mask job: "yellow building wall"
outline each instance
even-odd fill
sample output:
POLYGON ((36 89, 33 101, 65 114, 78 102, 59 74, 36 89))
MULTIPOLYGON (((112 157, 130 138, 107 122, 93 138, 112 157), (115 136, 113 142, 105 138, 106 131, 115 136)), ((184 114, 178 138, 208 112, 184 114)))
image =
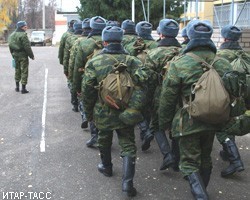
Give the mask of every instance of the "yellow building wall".
MULTIPOLYGON (((199 19, 204 20, 210 20, 213 24, 214 16, 214 5, 227 4, 232 3, 232 0, 217 0, 219 1, 205 2, 199 2, 199 6, 198 15, 199 19)), ((192 19, 196 17, 196 13, 194 7, 194 2, 192 6, 192 12, 191 12, 188 10, 186 14, 186 18, 191 19, 192 19)), ((234 0, 235 4, 237 2, 243 2, 243 0, 234 0)), ((183 27, 183 23, 182 22, 180 26, 181 28, 183 27)), ((184 18, 184 14, 180 17, 184 18)), ((191 3, 193 2, 189 2, 189 4, 191 3)))
MULTIPOLYGON (((198 15, 199 19, 204 20, 211 20, 209 21, 213 22, 213 4, 214 6, 213 2, 199 2, 199 4, 198 15)), ((196 11, 195 13, 194 3, 193 5, 192 12, 189 11, 189 8, 186 14, 186 18, 188 19, 192 19, 196 17, 196 11)), ((180 28, 181 30, 184 26, 184 22, 180 23, 180 28)), ((184 14, 180 17, 183 18, 185 17, 184 14)))
POLYGON ((203 20, 211 20, 209 21, 213 22, 213 6, 214 6, 213 2, 204 2, 203 4, 203 8, 201 12, 199 14, 200 19, 203 20))
MULTIPOLYGON (((232 3, 232 0, 217 0, 219 1, 214 1, 214 3, 215 5, 220 4, 225 4, 232 3)), ((243 2, 243 0, 234 0, 234 2, 243 2)))

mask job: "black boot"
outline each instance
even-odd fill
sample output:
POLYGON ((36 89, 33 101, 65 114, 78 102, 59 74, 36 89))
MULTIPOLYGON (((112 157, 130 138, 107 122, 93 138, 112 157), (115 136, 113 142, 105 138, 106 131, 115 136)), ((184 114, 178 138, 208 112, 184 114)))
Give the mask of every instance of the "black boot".
POLYGON ((141 132, 140 131, 142 142, 141 148, 143 152, 144 151, 145 151, 149 149, 150 147, 150 142, 153 140, 154 136, 150 131, 149 128, 148 124, 146 120, 143 121, 139 123, 138 122, 138 126, 141 132))
POLYGON ((111 148, 99 148, 100 152, 100 155, 102 163, 98 164, 98 171, 104 175, 108 177, 111 177, 112 175, 112 171, 113 173, 112 169, 111 154, 111 148))
POLYGON ((28 89, 27 91, 26 89, 26 85, 23 85, 22 83, 22 88, 21 93, 24 94, 29 93, 28 89))
POLYGON ((84 109, 82 101, 79 101, 78 108, 80 112, 82 119, 81 127, 82 129, 87 128, 88 128, 88 123, 84 109))
POLYGON ((78 105, 73 105, 72 110, 72 111, 76 112, 80 111, 78 109, 78 105))
POLYGON ((15 91, 18 92, 19 92, 19 82, 16 82, 16 86, 15 91))
POLYGON ((201 168, 200 173, 202 179, 204 184, 205 188, 207 188, 208 184, 209 183, 212 170, 211 168, 201 168))
POLYGON ((219 154, 220 154, 220 158, 221 157, 223 161, 229 161, 228 156, 225 150, 223 150, 225 149, 221 150, 219 154))
POLYGON ((72 111, 76 112, 80 111, 78 109, 78 103, 77 94, 76 93, 72 93, 71 91, 71 104, 73 105, 72 110, 72 111))
POLYGON ((124 157, 123 158, 123 170, 122 187, 122 191, 129 197, 137 196, 136 195, 137 191, 136 190, 133 186, 133 180, 135 172, 135 158, 133 157, 126 156, 124 157))
POLYGON ((163 155, 164 156, 162 166, 161 164, 160 170, 164 170, 170 167, 171 166, 173 166, 175 162, 171 150, 168 140, 164 131, 156 131, 155 134, 155 138, 157 142, 161 152, 163 155))
POLYGON ((224 146, 223 143, 221 144, 223 148, 219 153, 219 154, 223 161, 229 161, 227 151, 225 148, 225 144, 224 146))
POLYGON ((191 189, 191 191, 195 199, 196 200, 207 200, 209 199, 208 196, 207 192, 204 185, 199 173, 197 172, 193 172, 191 175, 187 176, 187 181, 188 179, 191 189))
POLYGON ((179 145, 178 141, 179 142, 177 138, 172 138, 171 142, 172 144, 172 152, 175 162, 173 167, 172 167, 174 171, 178 172, 180 171, 179 166, 180 156, 179 145))
POLYGON ((94 122, 90 122, 90 129, 91 135, 91 139, 86 142, 86 146, 88 147, 92 147, 97 143, 98 135, 98 130, 95 125, 94 122))
POLYGON ((228 157, 230 164, 227 168, 221 171, 221 176, 224 177, 231 175, 236 172, 238 171, 239 172, 244 170, 244 166, 237 148, 236 143, 232 140, 228 140, 222 144, 225 149, 228 156, 228 157))

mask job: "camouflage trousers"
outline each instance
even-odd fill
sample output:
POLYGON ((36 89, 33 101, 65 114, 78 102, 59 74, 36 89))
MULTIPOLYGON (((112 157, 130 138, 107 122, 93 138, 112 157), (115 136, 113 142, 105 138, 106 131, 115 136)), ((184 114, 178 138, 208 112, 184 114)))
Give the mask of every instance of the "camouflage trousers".
POLYGON ((26 85, 28 81, 28 71, 29 61, 28 57, 24 57, 20 58, 15 58, 16 67, 15 68, 15 80, 16 82, 20 82, 21 80, 21 84, 26 85))
POLYGON ((250 133, 250 116, 249 114, 245 114, 238 117, 231 119, 220 132, 216 132, 216 136, 219 142, 222 143, 227 139, 225 138, 234 139, 235 136, 242 136, 246 134, 250 133))
MULTIPOLYGON (((128 128, 119 129, 115 130, 117 134, 119 145, 121 148, 121 157, 127 156, 132 157, 136 157, 136 147, 135 140, 134 127, 126 127, 128 128)), ((113 135, 113 131, 111 130, 99 130, 98 137, 98 147, 101 148, 108 148, 112 146, 113 135)))
POLYGON ((158 85, 158 87, 156 87, 154 94, 154 99, 153 97, 152 105, 151 118, 150 129, 152 132, 160 130, 159 129, 159 121, 158 114, 159 104, 159 100, 161 92, 161 89, 158 85))
POLYGON ((211 132, 200 132, 198 133, 184 136, 179 138, 180 158, 180 162, 179 166, 182 173, 185 178, 187 176, 202 169, 212 169, 212 162, 211 155, 215 133, 211 132))

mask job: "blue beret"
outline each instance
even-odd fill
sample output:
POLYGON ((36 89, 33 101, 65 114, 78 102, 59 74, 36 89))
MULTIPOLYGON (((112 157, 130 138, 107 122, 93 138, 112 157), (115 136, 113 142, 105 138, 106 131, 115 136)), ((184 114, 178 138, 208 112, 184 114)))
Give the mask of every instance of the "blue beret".
POLYGON ((187 30, 187 34, 190 40, 195 39, 210 39, 212 35, 213 31, 213 28, 207 23, 200 20, 195 20, 192 24, 187 30))
POLYGON ((159 23, 159 30, 162 35, 170 37, 176 37, 178 34, 179 30, 179 26, 177 22, 175 20, 171 19, 162 19, 159 23))
POLYGON ((124 20, 122 23, 121 28, 125 30, 126 31, 130 31, 135 32, 135 24, 132 20, 126 19, 128 20, 124 20))
POLYGON ((82 22, 80 21, 76 21, 73 25, 73 29, 76 30, 81 30, 82 28, 82 22))
POLYGON ((152 29, 152 24, 146 21, 142 21, 136 24, 136 31, 139 36, 143 35, 143 36, 147 35, 151 35, 152 29))
POLYGON ((103 30, 106 26, 106 20, 103 18, 99 16, 94 16, 96 17, 92 17, 90 21, 90 26, 92 29, 99 30, 103 30))
POLYGON ((227 39, 235 41, 239 40, 240 36, 241 38, 242 32, 239 28, 235 27, 237 26, 229 25, 227 25, 222 28, 221 33, 222 37, 227 39))
POLYGON ((90 18, 85 18, 82 22, 82 29, 86 28, 90 28, 90 18))
POLYGON ((108 26, 104 28, 102 32, 102 41, 112 42, 117 41, 119 42, 122 41, 123 37, 123 29, 119 27, 115 26, 108 26))
POLYGON ((20 28, 24 26, 27 26, 27 23, 24 21, 18 21, 16 25, 17 28, 20 28))

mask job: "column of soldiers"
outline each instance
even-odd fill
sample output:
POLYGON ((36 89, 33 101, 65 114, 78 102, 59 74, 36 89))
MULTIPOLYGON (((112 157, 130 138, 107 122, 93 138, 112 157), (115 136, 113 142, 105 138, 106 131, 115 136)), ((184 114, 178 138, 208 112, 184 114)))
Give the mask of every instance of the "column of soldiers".
MULTIPOLYGON (((243 108, 238 115, 230 118, 227 122, 215 125, 194 119, 190 119, 187 109, 183 109, 183 103, 191 94, 191 87, 203 75, 203 68, 199 59, 204 60, 208 63, 212 63, 213 67, 222 78, 225 73, 233 71, 232 62, 235 58, 236 51, 243 51, 238 42, 242 32, 236 26, 227 26, 222 29, 222 36, 226 39, 218 51, 211 38, 213 29, 209 21, 192 20, 182 32, 182 36, 186 39, 181 45, 176 38, 179 32, 179 25, 175 20, 169 19, 160 20, 157 30, 159 38, 156 42, 152 36, 152 24, 143 20, 136 24, 130 20, 124 20, 121 25, 115 21, 108 21, 99 16, 87 18, 81 22, 74 22, 73 30, 69 29, 63 36, 60 43, 59 54, 60 64, 64 64, 64 73, 67 78, 70 89, 71 101, 75 112, 80 110, 82 122, 81 128, 87 128, 89 122, 91 131, 91 139, 85 144, 89 147, 97 145, 100 152, 101 163, 97 167, 99 172, 108 177, 113 176, 113 167, 111 151, 113 132, 116 131, 121 149, 120 155, 123 159, 122 191, 128 196, 135 196, 137 192, 133 184, 133 179, 135 174, 136 152, 137 152, 134 129, 137 125, 140 130, 140 136, 142 141, 141 150, 146 152, 150 147, 150 142, 155 138, 163 157, 163 161, 159 170, 164 170, 170 167, 175 171, 181 171, 185 180, 189 182, 194 199, 209 199, 206 189, 210 179, 212 168, 211 152, 215 135, 224 148, 220 153, 223 160, 229 161, 230 165, 220 173, 222 177, 227 177, 233 173, 243 171, 244 167, 235 140, 235 135, 244 135, 248 133, 250 128, 250 114, 246 111, 250 105, 241 101, 243 108), (100 90, 104 79, 121 63, 126 67, 126 71, 132 79, 134 89, 128 102, 125 106, 119 107, 115 102, 111 102, 114 108, 107 104, 101 99, 100 90), (81 35, 76 35, 77 25, 81 24, 82 31, 81 35)), ((245 74, 250 74, 246 70, 245 74)))

